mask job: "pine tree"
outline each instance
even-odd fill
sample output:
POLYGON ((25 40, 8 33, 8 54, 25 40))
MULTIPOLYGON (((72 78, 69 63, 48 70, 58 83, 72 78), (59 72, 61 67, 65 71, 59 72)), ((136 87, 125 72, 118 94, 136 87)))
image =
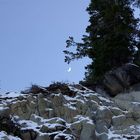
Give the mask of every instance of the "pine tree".
POLYGON ((69 40, 67 40, 67 48, 72 46, 76 46, 76 52, 70 52, 67 50, 64 51, 65 55, 66 53, 66 57, 65 61, 69 63, 72 60, 81 58, 86 56, 90 58, 92 61, 92 63, 86 67, 87 71, 85 75, 85 80, 88 82, 97 81, 102 79, 104 74, 109 70, 116 67, 120 66, 128 62, 132 61, 134 52, 135 52, 135 48, 138 44, 137 39, 138 41, 138 37, 137 35, 138 31, 137 29, 138 19, 135 19, 134 15, 133 10, 131 7, 131 2, 133 1, 125 0, 91 0, 90 4, 87 10, 90 16, 89 20, 90 24, 86 29, 87 35, 82 38, 83 42, 81 43, 76 43, 72 37, 71 36, 69 40))

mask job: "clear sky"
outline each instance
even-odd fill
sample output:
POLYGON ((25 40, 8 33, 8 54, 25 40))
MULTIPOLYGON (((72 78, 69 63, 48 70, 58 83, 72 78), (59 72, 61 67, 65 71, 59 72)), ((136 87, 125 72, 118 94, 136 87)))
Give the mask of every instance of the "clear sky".
POLYGON ((64 81, 77 82, 83 79, 84 75, 84 67, 90 60, 86 60, 76 61, 68 65, 64 62, 64 55, 62 51, 64 50, 66 45, 65 41, 70 36, 74 36, 78 42, 84 33, 85 35, 85 29, 88 24, 88 15, 85 10, 89 3, 89 0, 0 0, 0 85, 1 91, 16 91, 24 89, 28 87, 32 84, 38 84, 44 86, 48 85, 53 81, 64 81), (67 70, 70 66, 72 68, 71 72, 67 72, 67 70))
MULTIPOLYGON (((70 35, 75 37, 76 41, 80 41, 83 34, 85 34, 85 28, 87 27, 89 18, 87 13, 85 10, 88 5, 90 0, 0 0, 0 87, 0 91, 17 91, 22 90, 28 87, 32 84, 38 84, 43 86, 47 86, 49 84, 53 81, 67 81, 74 82, 78 83, 78 81, 83 79, 84 75, 84 67, 89 63, 88 59, 73 62, 68 66, 64 61, 64 55, 62 51, 65 49, 66 41, 70 35), (71 72, 67 72, 70 66, 72 68, 71 72)), ((137 17, 139 13, 137 9, 137 17)))

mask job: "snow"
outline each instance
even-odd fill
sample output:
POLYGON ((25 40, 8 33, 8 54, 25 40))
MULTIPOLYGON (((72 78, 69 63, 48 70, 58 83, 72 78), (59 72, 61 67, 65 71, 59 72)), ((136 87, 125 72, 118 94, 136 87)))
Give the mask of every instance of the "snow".
POLYGON ((76 107, 72 106, 72 104, 70 103, 66 103, 68 104, 64 104, 64 106, 70 108, 68 109, 76 110, 76 107))
POLYGON ((66 121, 61 118, 57 117, 56 117, 48 119, 44 119, 43 117, 38 116, 34 114, 31 115, 36 119, 38 119, 43 123, 56 122, 56 123, 60 121, 61 121, 65 122, 66 121))
POLYGON ((0 131, 0 140, 6 140, 4 139, 11 140, 22 140, 20 138, 12 136, 13 135, 8 135, 6 132, 2 131, 0 131))
POLYGON ((21 120, 20 119, 19 124, 23 125, 24 124, 27 129, 27 127, 33 129, 38 126, 38 124, 32 121, 28 120, 21 120))
MULTIPOLYGON (((107 136, 108 134, 108 139, 112 139, 113 137, 113 140, 118 140, 119 139, 124 140, 128 140, 128 138, 132 137, 133 137, 133 139, 137 139, 140 135, 133 134, 135 135, 131 134, 133 135, 126 134, 122 135, 124 134, 115 134, 115 132, 110 130, 109 128, 108 132, 107 136), (123 137, 124 135, 125 137, 123 137), (126 136, 127 138, 125 138, 126 136)), ((140 125, 133 125, 128 127, 132 129, 132 132, 133 130, 137 130, 137 132, 140 132, 140 125)), ((132 139, 132 138, 131 138, 131 139, 132 139)))
POLYGON ((128 139, 124 138, 117 134, 114 134, 113 131, 112 132, 109 128, 108 133, 108 139, 112 139, 113 137, 113 140, 119 140, 117 139, 126 140, 128 139))
POLYGON ((56 123, 53 124, 49 123, 48 123, 43 124, 48 127, 50 129, 55 129, 55 128, 63 125, 56 123))
POLYGON ((104 110, 108 108, 105 106, 99 106, 99 110, 103 111, 104 110))
POLYGON ((3 94, 1 95, 0 96, 3 98, 7 98, 5 97, 12 98, 17 97, 21 95, 21 93, 19 92, 8 92, 3 94))
POLYGON ((139 133, 140 131, 140 125, 136 125, 135 128, 138 129, 139 133))
POLYGON ((75 97, 71 97, 66 95, 64 95, 64 98, 68 101, 76 101, 76 98, 75 97))
POLYGON ((94 95, 99 96, 99 94, 95 92, 91 91, 93 92, 85 92, 84 96, 86 97, 90 97, 94 95))
POLYGON ((38 124, 37 123, 30 120, 21 120, 17 122, 23 127, 22 130, 24 130, 25 128, 25 130, 29 129, 30 131, 30 129, 36 131, 40 131, 36 128, 38 128, 38 124))
POLYGON ((61 126, 62 125, 56 122, 63 121, 65 122, 66 121, 58 117, 56 117, 49 119, 45 119, 34 114, 34 115, 31 116, 33 117, 37 120, 39 121, 35 122, 30 120, 18 120, 18 117, 16 116, 14 116, 13 120, 17 120, 18 124, 20 124, 22 126, 22 130, 28 130, 26 129, 37 131, 35 132, 41 133, 38 128, 41 127, 43 126, 41 125, 44 125, 48 127, 49 129, 53 129, 57 127, 57 126, 61 126))
POLYGON ((84 92, 85 93, 90 92, 94 93, 94 91, 87 88, 79 84, 79 86, 83 87, 85 90, 83 90, 77 89, 77 88, 70 85, 68 86, 70 90, 75 91, 73 92, 78 92, 83 93, 84 92))
POLYGON ((86 120, 84 121, 88 121, 86 122, 90 124, 95 124, 93 122, 89 117, 85 117, 81 115, 77 115, 77 116, 73 118, 78 119, 78 121, 81 121, 79 122, 86 120))
POLYGON ((135 129, 135 126, 133 125, 131 126, 130 127, 130 128, 135 129))
POLYGON ((34 121, 38 120, 37 121, 42 123, 45 122, 46 119, 45 119, 42 117, 35 115, 37 114, 32 114, 31 117, 31 121, 33 118, 34 121))
POLYGON ((116 116, 113 116, 112 119, 123 117, 125 117, 125 115, 120 115, 116 116))
MULTIPOLYGON (((79 102, 82 102, 84 104, 85 102, 82 99, 78 99, 79 98, 79 96, 76 96, 76 97, 69 97, 70 96, 64 95, 64 97, 67 101, 79 101, 79 102)), ((80 97, 81 97, 81 96, 80 97)))
POLYGON ((54 109, 50 108, 46 108, 45 110, 48 111, 52 111, 54 109))
POLYGON ((5 108, 4 107, 0 107, 0 111, 4 110, 5 108))
POLYGON ((140 103, 138 102, 133 102, 130 104, 134 105, 138 105, 136 106, 140 105, 140 103))
POLYGON ((108 99, 104 97, 100 97, 102 96, 98 97, 101 101, 104 101, 108 103, 110 103, 112 102, 108 99))
POLYGON ((54 137, 56 138, 54 139, 60 139, 59 136, 64 136, 66 140, 71 140, 72 139, 70 135, 62 133, 60 133, 54 137))
POLYGON ((110 107, 113 109, 118 110, 122 110, 120 108, 116 107, 110 107))
MULTIPOLYGON (((95 112, 95 114, 98 109, 101 111, 103 111, 106 109, 116 109, 122 111, 117 107, 113 107, 108 104, 104 106, 104 102, 109 103, 113 102, 109 98, 105 98, 105 97, 95 92, 88 90, 89 91, 84 90, 80 90, 72 87, 72 91, 73 90, 77 92, 75 97, 71 97, 66 95, 63 95, 65 99, 63 103, 63 105, 67 108, 72 109, 69 111, 73 111, 77 110, 77 107, 79 104, 86 105, 86 104, 90 99, 90 102, 96 105, 97 103, 97 109, 95 112), (95 97, 95 101, 94 99, 95 97)), ((61 121, 65 123, 68 128, 71 126, 71 123, 70 123, 68 123, 64 120, 58 117, 56 117, 49 119, 45 119, 42 117, 32 114, 30 118, 30 120, 21 120, 16 116, 14 116, 16 122, 20 124, 22 128, 22 130, 27 130, 27 129, 36 131, 39 135, 43 134, 40 130, 41 127, 44 126, 48 127, 48 129, 56 130, 54 129, 57 128, 57 126, 61 126, 61 124, 59 124, 61 121)), ((85 122, 89 124, 94 125, 94 124, 93 120, 85 114, 81 115, 80 114, 74 117, 74 122, 71 122, 73 123, 85 122)), ((16 92, 11 92, 0 95, 2 97, 8 97, 8 100, 5 101, 6 103, 12 99, 10 98, 12 98, 16 99, 12 101, 12 105, 13 104, 16 102, 21 102, 15 97, 24 96, 20 93, 16 92)), ((119 140, 117 139, 126 140, 128 139, 122 137, 124 136, 120 134, 115 134, 118 133, 114 131, 113 132, 114 128, 108 130, 108 139, 119 140)), ((4 137, 8 137, 9 140, 21 140, 17 137, 16 137, 9 135, 7 135, 4 131, 0 132, 0 140, 4 137)), ((57 138, 60 136, 63 136, 68 139, 66 140, 70 140, 72 139, 72 135, 64 134, 61 130, 60 133, 56 135, 56 139, 57 138)), ((140 132, 140 125, 133 125, 128 127, 132 129, 133 130, 131 131, 136 130, 136 132, 140 132)), ((45 110, 48 111, 54 110, 53 109, 53 107, 51 108, 52 107, 48 105, 45 110)), ((2 107, 4 106, 2 102, 0 105, 0 111, 5 109, 8 107, 2 107)), ((140 105, 140 103, 139 102, 132 102, 133 106, 140 105)), ((50 95, 61 96, 62 96, 62 93, 57 94, 53 93, 50 95)), ((45 97, 44 100, 51 103, 52 102, 48 99, 50 98, 45 97)), ((118 117, 125 116, 123 115, 119 115, 117 116, 113 116, 113 119, 118 117)), ((58 131, 56 132, 49 132, 52 133, 58 133, 58 131)), ((24 101, 23 99, 22 102, 24 101)))

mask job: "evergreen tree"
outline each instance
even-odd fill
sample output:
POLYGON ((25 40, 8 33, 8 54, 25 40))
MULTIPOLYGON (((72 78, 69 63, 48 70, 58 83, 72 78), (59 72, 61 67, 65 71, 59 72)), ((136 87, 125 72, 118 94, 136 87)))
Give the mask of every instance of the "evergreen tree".
POLYGON ((85 76, 85 80, 89 82, 101 80, 103 76, 107 71, 112 69, 113 68, 120 66, 128 62, 132 61, 135 50, 135 46, 136 48, 138 44, 138 28, 137 30, 138 19, 135 19, 134 15, 133 10, 131 7, 131 0, 91 0, 90 4, 87 10, 90 16, 89 20, 90 24, 86 29, 87 35, 82 38, 83 42, 81 43, 76 43, 72 37, 69 38, 66 43, 67 43, 67 48, 72 46, 76 46, 76 52, 71 52, 67 50, 64 51, 65 55, 66 53, 65 61, 69 63, 72 60, 81 58, 86 56, 92 59, 92 63, 86 67, 87 71, 85 76))

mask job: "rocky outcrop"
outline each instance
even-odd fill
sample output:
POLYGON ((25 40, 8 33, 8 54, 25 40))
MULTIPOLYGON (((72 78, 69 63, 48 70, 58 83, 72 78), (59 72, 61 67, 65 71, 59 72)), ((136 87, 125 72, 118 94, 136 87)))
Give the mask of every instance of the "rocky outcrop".
POLYGON ((139 91, 127 93, 128 94, 120 94, 113 98, 100 94, 99 94, 80 85, 64 85, 68 87, 62 88, 52 88, 50 89, 37 86, 41 89, 37 89, 34 91, 41 91, 35 93, 27 91, 14 95, 10 93, 4 94, 0 97, 0 139, 4 139, 23 140, 116 140, 124 140, 131 139, 136 140, 140 139, 140 108, 140 96, 139 91), (68 93, 64 92, 65 88, 68 93))
POLYGON ((140 81, 140 67, 136 65, 129 63, 125 65, 123 65, 123 66, 116 69, 110 71, 105 74, 103 82, 104 87, 105 87, 110 94, 111 96, 115 96, 119 93, 124 91, 135 84, 139 83, 140 81))

